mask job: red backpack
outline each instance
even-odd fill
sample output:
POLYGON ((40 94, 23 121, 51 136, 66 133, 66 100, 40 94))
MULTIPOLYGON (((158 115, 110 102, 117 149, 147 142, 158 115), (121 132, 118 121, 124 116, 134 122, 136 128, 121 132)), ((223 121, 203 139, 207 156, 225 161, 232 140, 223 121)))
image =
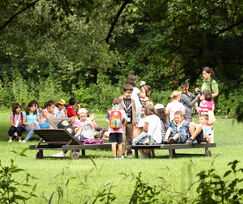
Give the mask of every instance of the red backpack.
POLYGON ((123 128, 122 127, 122 122, 123 118, 122 113, 120 110, 111 110, 110 113, 110 128, 117 129, 123 128))

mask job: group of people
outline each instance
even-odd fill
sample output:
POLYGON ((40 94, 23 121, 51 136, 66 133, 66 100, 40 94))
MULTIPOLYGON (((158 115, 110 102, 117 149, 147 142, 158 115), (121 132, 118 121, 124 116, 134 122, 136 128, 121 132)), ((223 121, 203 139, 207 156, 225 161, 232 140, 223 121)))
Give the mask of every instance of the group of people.
MULTIPOLYGON (((215 120, 214 113, 214 104, 213 99, 219 94, 217 82, 214 79, 214 74, 212 69, 208 67, 204 67, 202 72, 204 80, 201 89, 195 89, 196 95, 192 94, 189 90, 189 84, 186 82, 182 83, 181 91, 173 91, 171 98, 171 102, 165 107, 161 104, 154 105, 151 96, 151 87, 144 81, 140 81, 140 88, 136 88, 136 77, 133 75, 129 75, 123 87, 123 95, 114 99, 111 106, 106 115, 106 120, 109 126, 108 130, 98 126, 93 115, 90 115, 86 109, 76 105, 77 110, 75 110, 76 99, 70 98, 68 106, 62 98, 56 105, 53 101, 46 102, 43 110, 40 109, 37 101, 31 101, 28 105, 26 111, 22 113, 19 103, 14 104, 10 118, 10 122, 11 126, 8 132, 9 136, 9 142, 12 142, 15 136, 19 142, 25 143, 32 137, 35 129, 46 128, 53 128, 49 121, 53 118, 58 118, 63 119, 58 126, 60 128, 69 128, 72 134, 80 140, 84 142, 91 139, 91 141, 97 138, 101 139, 106 136, 112 144, 112 152, 115 159, 122 158, 126 155, 128 158, 132 158, 132 154, 131 145, 142 144, 179 143, 191 144, 194 142, 205 142, 214 143, 213 125, 215 120), (192 122, 193 112, 194 105, 199 115, 199 124, 192 122), (22 134, 25 130, 28 132, 26 137, 22 140, 22 134), (70 123, 64 119, 70 117, 70 123)), ((142 157, 149 157, 154 156, 154 152, 150 150, 141 150, 142 157)), ((65 152, 63 153, 56 156, 63 156, 65 152)))

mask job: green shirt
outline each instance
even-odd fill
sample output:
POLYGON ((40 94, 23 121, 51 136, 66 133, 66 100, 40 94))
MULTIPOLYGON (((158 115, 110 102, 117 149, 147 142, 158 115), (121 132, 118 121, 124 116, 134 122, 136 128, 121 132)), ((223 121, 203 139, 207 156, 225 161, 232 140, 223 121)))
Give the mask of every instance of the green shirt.
POLYGON ((211 79, 207 80, 204 80, 204 81, 201 88, 202 91, 207 90, 213 91, 212 92, 213 94, 217 94, 219 92, 218 87, 218 85, 216 81, 214 80, 212 80, 212 86, 210 89, 210 81, 211 79))

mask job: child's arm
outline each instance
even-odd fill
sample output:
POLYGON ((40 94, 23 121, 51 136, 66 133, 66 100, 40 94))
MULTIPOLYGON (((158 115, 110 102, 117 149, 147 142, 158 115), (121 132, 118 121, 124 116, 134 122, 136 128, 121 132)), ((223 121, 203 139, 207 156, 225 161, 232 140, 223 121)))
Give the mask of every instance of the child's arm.
POLYGON ((148 122, 144 122, 143 130, 144 132, 148 132, 148 122))
POLYGON ((10 119, 10 126, 15 126, 13 119, 13 116, 11 116, 10 119))

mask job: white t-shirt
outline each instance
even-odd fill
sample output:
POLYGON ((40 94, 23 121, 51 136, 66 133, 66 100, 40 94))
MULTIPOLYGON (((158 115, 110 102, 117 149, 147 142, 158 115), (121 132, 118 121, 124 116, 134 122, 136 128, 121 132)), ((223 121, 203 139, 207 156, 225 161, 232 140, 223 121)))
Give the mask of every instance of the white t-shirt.
POLYGON ((166 110, 169 111, 170 115, 169 116, 170 121, 174 119, 174 115, 176 111, 185 111, 185 107, 184 106, 181 102, 177 101, 173 101, 169 103, 168 103, 166 107, 166 110))
POLYGON ((137 87, 133 87, 133 90, 131 98, 135 101, 136 109, 137 114, 139 111, 140 113, 140 110, 142 106, 139 99, 139 95, 140 91, 137 87))
POLYGON ((80 131, 79 129, 80 135, 81 135, 89 139, 94 139, 94 128, 93 130, 91 123, 93 122, 88 118, 87 117, 86 121, 80 121, 80 131))
POLYGON ((56 107, 55 106, 54 113, 56 118, 65 118, 66 116, 63 108, 61 111, 56 107))
POLYGON ((151 136, 152 136, 152 137, 156 142, 157 143, 161 143, 162 141, 161 126, 161 122, 159 117, 155 115, 148 115, 150 116, 146 116, 145 121, 143 121, 148 123, 148 130, 147 134, 151 136))

